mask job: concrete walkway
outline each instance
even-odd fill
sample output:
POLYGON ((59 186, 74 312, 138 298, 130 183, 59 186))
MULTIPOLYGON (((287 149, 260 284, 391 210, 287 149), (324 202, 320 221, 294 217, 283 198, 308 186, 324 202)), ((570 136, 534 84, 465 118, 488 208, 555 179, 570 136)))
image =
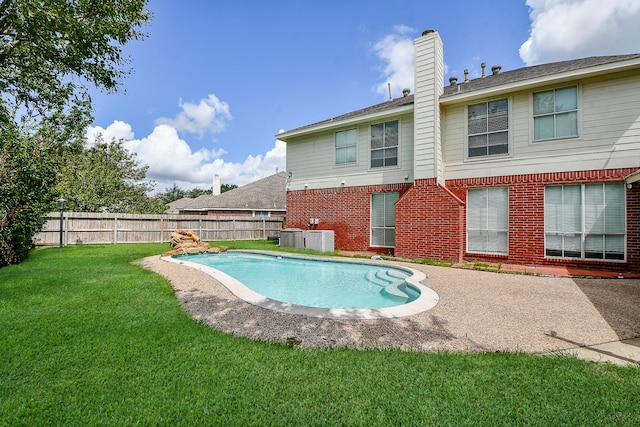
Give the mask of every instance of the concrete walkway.
POLYGON ((581 346, 552 353, 550 354, 565 354, 572 355, 578 358, 598 362, 607 362, 623 366, 640 366, 640 338, 635 338, 630 340, 616 341, 597 345, 587 346, 581 346))
MULTIPOLYGON (((574 354, 579 358, 623 364, 632 364, 640 360, 640 278, 617 279, 618 275, 602 277, 595 271, 573 276, 572 271, 558 269, 551 271, 536 270, 533 274, 495 274, 496 270, 478 271, 479 265, 450 268, 401 262, 397 264, 423 271, 427 278, 422 282, 438 294, 440 300, 434 308, 411 316, 389 319, 365 320, 319 318, 302 315, 285 314, 253 305, 239 298, 212 276, 186 266, 162 261, 159 257, 149 257, 141 262, 144 266, 165 276, 172 282, 178 298, 193 317, 221 331, 254 339, 279 342, 295 338, 300 347, 344 347, 368 349, 395 348, 416 351, 517 351, 541 354, 574 354)), ((501 265, 499 271, 505 272, 513 266, 501 265)))

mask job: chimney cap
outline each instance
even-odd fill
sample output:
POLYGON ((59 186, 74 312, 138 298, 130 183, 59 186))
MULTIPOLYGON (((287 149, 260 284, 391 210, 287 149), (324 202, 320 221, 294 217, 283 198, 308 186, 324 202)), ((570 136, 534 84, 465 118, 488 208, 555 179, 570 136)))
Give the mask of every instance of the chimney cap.
POLYGON ((433 29, 428 29, 422 32, 422 36, 425 36, 432 33, 435 33, 435 30, 433 29))

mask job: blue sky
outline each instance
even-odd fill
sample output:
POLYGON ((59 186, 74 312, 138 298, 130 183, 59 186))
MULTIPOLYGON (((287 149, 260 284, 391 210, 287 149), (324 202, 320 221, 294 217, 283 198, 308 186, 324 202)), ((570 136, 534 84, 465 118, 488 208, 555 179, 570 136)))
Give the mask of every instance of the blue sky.
POLYGON ((590 56, 640 52, 640 0, 486 0, 442 2, 420 0, 368 1, 328 0, 270 1, 150 0, 149 8, 155 17, 146 29, 150 37, 125 47, 134 72, 123 84, 127 95, 94 94, 95 124, 86 132, 90 143, 98 132, 108 140, 114 137, 125 141, 125 146, 136 153, 138 161, 149 166, 147 177, 155 181, 159 192, 175 183, 181 188, 210 188, 214 173, 220 175, 222 183, 243 185, 285 169, 285 145, 275 138, 276 133, 385 101, 389 82, 396 98, 405 87, 413 88, 413 42, 425 29, 436 29, 444 42, 445 82, 453 74, 463 79, 463 70, 468 68, 471 78, 479 76, 481 63, 500 64, 505 71, 529 65, 590 56))

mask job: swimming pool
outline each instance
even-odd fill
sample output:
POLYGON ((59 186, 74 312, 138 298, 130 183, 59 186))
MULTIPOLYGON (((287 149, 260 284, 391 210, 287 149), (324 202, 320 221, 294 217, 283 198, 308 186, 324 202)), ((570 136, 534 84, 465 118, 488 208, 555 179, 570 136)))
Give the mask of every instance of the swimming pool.
POLYGON ((438 295, 419 282, 425 278, 424 274, 411 268, 391 266, 383 262, 346 261, 337 259, 315 258, 241 251, 231 251, 219 254, 203 254, 167 259, 176 262, 200 269, 217 279, 237 296, 250 303, 274 310, 317 317, 346 318, 383 318, 407 316, 430 309, 438 303, 438 295))

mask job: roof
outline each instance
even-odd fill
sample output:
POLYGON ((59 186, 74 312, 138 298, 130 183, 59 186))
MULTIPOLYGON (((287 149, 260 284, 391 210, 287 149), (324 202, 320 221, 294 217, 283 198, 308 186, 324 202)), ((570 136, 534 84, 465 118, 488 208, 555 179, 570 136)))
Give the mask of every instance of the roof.
POLYGON ((177 212, 185 206, 187 206, 190 202, 194 200, 193 198, 185 197, 184 197, 167 204, 168 207, 167 212, 171 213, 176 212, 177 212))
POLYGON ((521 68, 496 74, 490 74, 484 77, 474 79, 467 82, 459 82, 454 85, 445 86, 442 98, 444 98, 462 93, 466 93, 529 80, 546 77, 593 67, 610 64, 627 60, 632 59, 640 58, 640 54, 630 54, 628 55, 600 56, 577 59, 526 67, 521 68))
MULTIPOLYGON (((627 55, 601 56, 584 58, 531 66, 489 75, 453 85, 445 86, 441 99, 445 99, 454 96, 508 85, 570 72, 635 59, 640 59, 640 54, 629 54, 627 55)), ((276 136, 276 138, 286 141, 290 137, 305 131, 335 124, 386 112, 414 104, 414 95, 405 96, 367 107, 311 124, 292 129, 276 136)))
POLYGON ((408 95, 402 97, 390 100, 382 103, 367 107, 334 117, 318 122, 293 129, 285 132, 276 136, 279 139, 285 140, 285 139, 289 134, 293 134, 306 129, 320 127, 324 125, 329 125, 333 123, 345 122, 354 119, 394 110, 414 103, 414 95, 408 95))
POLYGON ((248 184, 217 195, 202 195, 194 199, 181 208, 181 210, 188 211, 225 210, 254 210, 273 211, 275 210, 286 211, 286 172, 280 172, 275 174, 248 184))

